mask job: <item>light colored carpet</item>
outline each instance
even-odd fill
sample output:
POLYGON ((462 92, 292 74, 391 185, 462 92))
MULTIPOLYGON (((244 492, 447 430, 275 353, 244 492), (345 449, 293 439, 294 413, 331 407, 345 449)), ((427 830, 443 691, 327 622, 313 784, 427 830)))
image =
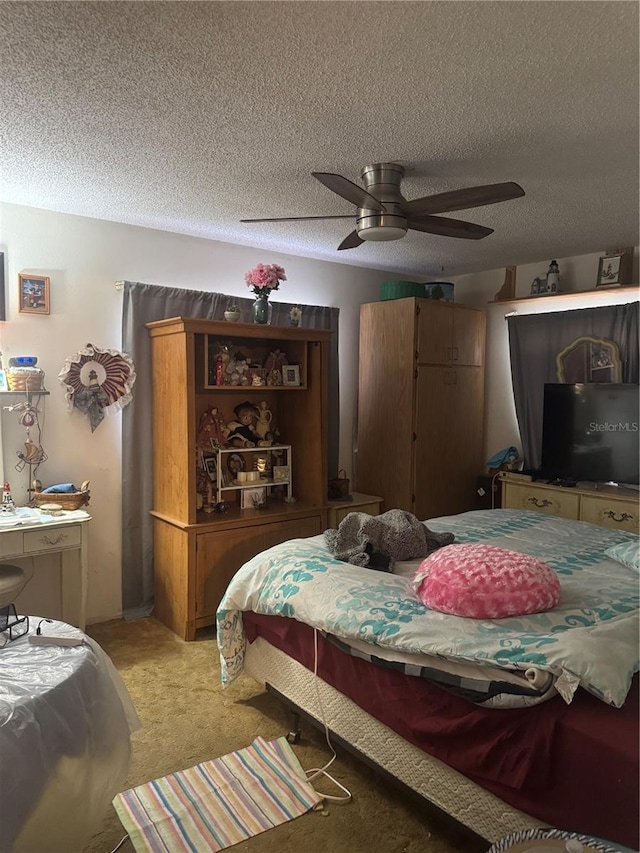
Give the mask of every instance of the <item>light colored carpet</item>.
MULTIPOLYGON (((133 736, 133 755, 126 787, 132 787, 247 746, 258 735, 270 740, 287 733, 290 719, 278 701, 247 675, 222 690, 214 629, 199 632, 196 642, 186 643, 152 617, 131 622, 117 621, 91 626, 86 631, 106 650, 123 677, 144 727, 133 736)), ((414 802, 340 749, 330 772, 352 791, 353 799, 349 804, 330 804, 323 814, 315 811, 230 848, 251 853, 400 853, 483 853, 490 845, 472 836, 424 804, 414 802)), ((304 769, 324 765, 330 756, 321 734, 305 725, 302 741, 293 748, 304 769)), ((82 853, 109 853, 125 833, 114 809, 110 808, 101 828, 82 853)), ((120 849, 120 853, 129 853, 133 849, 128 841, 120 849)))

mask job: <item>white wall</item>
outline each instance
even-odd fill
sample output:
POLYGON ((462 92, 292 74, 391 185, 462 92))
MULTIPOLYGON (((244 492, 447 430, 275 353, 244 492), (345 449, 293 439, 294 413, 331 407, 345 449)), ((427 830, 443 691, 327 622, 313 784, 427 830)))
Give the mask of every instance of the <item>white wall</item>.
MULTIPOLYGON (((165 232, 0 203, 0 249, 7 254, 7 322, 0 323, 0 349, 6 364, 12 355, 34 354, 46 373, 45 423, 42 443, 49 457, 37 473, 44 484, 91 481, 90 568, 88 604, 89 621, 96 622, 118 616, 121 610, 121 414, 107 417, 92 435, 87 418, 75 410, 69 413, 57 375, 66 359, 88 342, 100 348, 121 349, 121 293, 115 290, 115 281, 122 280, 221 292, 237 296, 251 295, 244 282, 244 273, 258 262, 283 264, 288 278, 279 291, 285 301, 340 307, 340 367, 341 403, 340 464, 351 477, 352 447, 358 365, 359 305, 377 299, 381 282, 399 277, 392 273, 306 259, 165 232), (45 316, 18 314, 18 272, 40 273, 51 277, 51 315, 45 316)), ((485 458, 505 446, 519 443, 510 378, 505 312, 512 306, 488 305, 485 458)), ((13 470, 26 435, 13 414, 4 411, 0 423, 3 468, 18 503, 26 503, 26 476, 13 470)), ((503 284, 504 269, 456 278, 456 301, 486 307, 503 284)), ((595 285, 600 250, 595 254, 559 260, 563 290, 588 290, 595 285)), ((568 310, 606 302, 625 301, 636 297, 610 290, 567 301, 559 297, 550 301, 521 303, 514 307, 520 312, 568 310)), ((518 295, 527 296, 532 278, 546 271, 546 264, 532 264, 518 269, 518 295)), ((22 595, 55 595, 55 581, 35 591, 31 583, 22 595)), ((638 282, 637 249, 633 281, 638 282)))
MULTIPOLYGON (((513 398, 510 368, 506 314, 515 311, 520 314, 556 312, 638 300, 638 290, 616 292, 616 288, 595 290, 599 261, 604 249, 593 254, 557 259, 560 269, 561 291, 572 294, 579 291, 590 291, 578 296, 547 298, 543 297, 510 305, 490 304, 504 283, 505 269, 500 269, 455 278, 455 301, 487 308, 487 322, 485 409, 485 461, 502 448, 513 445, 522 451, 513 398)), ((517 267, 516 297, 528 297, 533 278, 547 272, 547 262, 517 267)), ((632 281, 638 283, 638 247, 635 248, 632 281)))
MULTIPOLYGON (((121 613, 121 414, 107 417, 92 435, 87 417, 75 410, 68 412, 58 374, 66 358, 89 342, 100 348, 121 349, 121 293, 114 288, 117 279, 219 292, 245 297, 252 295, 244 282, 244 273, 259 262, 276 262, 284 266, 288 278, 279 291, 284 301, 340 307, 341 407, 340 464, 351 475, 353 417, 357 380, 357 346, 359 330, 359 304, 377 300, 381 282, 397 278, 397 274, 295 257, 170 233, 7 204, 0 205, 0 247, 7 255, 7 322, 0 323, 0 344, 5 366, 12 355, 34 354, 46 374, 45 424, 42 444, 49 457, 37 474, 44 484, 91 481, 90 568, 88 603, 88 621, 103 621, 121 613), (51 315, 18 314, 18 275, 22 271, 51 277, 51 315)), ((26 503, 27 477, 14 469, 17 451, 23 449, 25 430, 17 425, 17 415, 4 411, 1 422, 3 467, 17 503, 26 503)))

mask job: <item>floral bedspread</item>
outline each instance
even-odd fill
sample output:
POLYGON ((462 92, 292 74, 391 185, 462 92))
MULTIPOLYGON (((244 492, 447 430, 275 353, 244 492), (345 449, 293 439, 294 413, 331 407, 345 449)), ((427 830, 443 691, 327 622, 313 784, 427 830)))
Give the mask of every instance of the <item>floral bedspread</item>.
POLYGON ((555 675, 557 689, 568 703, 579 685, 607 703, 621 707, 638 666, 639 608, 638 572, 604 556, 605 549, 618 542, 638 540, 634 534, 520 510, 473 511, 426 521, 430 530, 454 533, 456 543, 481 542, 541 557, 557 572, 561 585, 560 603, 548 612, 515 618, 480 620, 452 616, 429 610, 413 593, 410 577, 373 571, 336 560, 324 544, 323 536, 291 540, 266 550, 249 561, 234 576, 217 611, 217 627, 223 683, 228 684, 242 672, 246 642, 240 613, 247 611, 293 618, 341 638, 365 641, 379 647, 513 669, 536 667, 555 675))

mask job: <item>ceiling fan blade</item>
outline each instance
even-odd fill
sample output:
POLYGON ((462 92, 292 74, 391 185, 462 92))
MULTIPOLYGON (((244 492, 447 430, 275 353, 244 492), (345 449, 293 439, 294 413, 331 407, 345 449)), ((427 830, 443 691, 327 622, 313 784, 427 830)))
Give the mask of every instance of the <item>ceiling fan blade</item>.
POLYGON ((314 216, 306 217, 284 217, 274 218, 252 219, 243 219, 239 221, 242 223, 278 222, 283 221, 303 221, 320 220, 343 219, 353 219, 353 214, 349 215, 314 216))
POLYGON ((328 188, 335 193, 359 207, 384 212, 386 209, 382 203, 359 186, 340 175, 331 173, 312 172, 312 175, 328 188))
POLYGON ((360 245, 364 242, 358 235, 357 231, 354 230, 344 239, 338 247, 338 250, 343 250, 347 249, 354 248, 360 245))
POLYGON ((442 217, 425 215, 420 217, 410 216, 408 219, 408 226, 410 229, 443 236, 472 239, 481 239, 493 233, 493 229, 455 219, 442 217))
POLYGON ((471 187, 416 199, 407 202, 403 207, 408 215, 434 214, 477 207, 505 201, 520 197, 525 195, 524 190, 516 182, 506 182, 490 185, 471 187))

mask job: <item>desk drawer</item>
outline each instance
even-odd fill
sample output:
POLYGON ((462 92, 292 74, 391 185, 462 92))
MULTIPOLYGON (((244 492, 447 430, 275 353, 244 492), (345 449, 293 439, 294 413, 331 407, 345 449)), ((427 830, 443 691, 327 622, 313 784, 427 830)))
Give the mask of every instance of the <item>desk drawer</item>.
POLYGON ((82 543, 82 530, 79 524, 56 527, 48 527, 41 529, 24 531, 24 554, 42 551, 49 551, 53 549, 76 548, 82 543))
POLYGON ((0 537, 0 557, 5 558, 5 557, 22 555, 23 551, 23 531, 20 530, 16 531, 4 531, 0 537))
POLYGON ((591 523, 609 528, 629 531, 639 533, 639 507, 638 502, 631 500, 627 501, 623 500, 608 499, 604 496, 593 497, 582 496, 580 519, 591 523))

